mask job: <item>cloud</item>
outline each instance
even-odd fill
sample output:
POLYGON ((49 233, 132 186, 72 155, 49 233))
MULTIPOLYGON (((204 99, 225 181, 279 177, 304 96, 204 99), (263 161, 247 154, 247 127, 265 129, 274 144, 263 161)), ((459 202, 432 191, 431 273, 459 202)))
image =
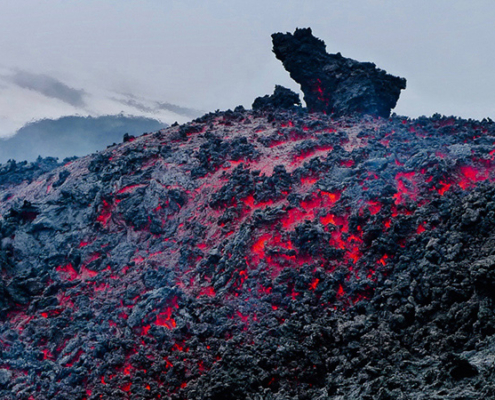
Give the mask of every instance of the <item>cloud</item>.
POLYGON ((62 101, 75 107, 84 107, 85 103, 84 99, 85 91, 80 89, 75 89, 50 76, 42 74, 35 74, 25 71, 18 71, 10 77, 10 81, 21 88, 32 90, 40 93, 47 97, 54 98, 62 101))
MULTIPOLYGON (((110 0, 103 1, 65 2, 62 8, 59 0, 18 0, 14 2, 2 2, 0 17, 0 36, 17 39, 0 41, 1 63, 6 67, 48 75, 59 79, 72 88, 84 89, 84 95, 75 90, 75 103, 85 100, 88 113, 109 113, 121 106, 125 111, 133 107, 103 97, 125 92, 138 96, 135 100, 154 112, 156 105, 142 99, 154 99, 202 110, 228 109, 241 104, 248 108, 256 97, 272 92, 276 83, 297 91, 298 87, 271 52, 271 33, 292 31, 297 27, 312 26, 314 34, 325 41, 329 52, 341 52, 344 56, 363 61, 370 61, 394 75, 406 77, 409 87, 401 96, 398 106, 403 114, 413 116, 438 112, 446 114, 456 113, 465 117, 481 118, 495 114, 495 52, 489 51, 495 35, 495 2, 491 0, 477 0, 477 6, 462 0, 417 1, 397 0, 393 2, 382 0, 330 1, 326 0, 280 2, 261 0, 227 2, 218 0, 208 2, 170 1, 149 0, 141 2, 110 0), (97 105, 109 107, 100 110, 97 105)), ((33 91, 56 106, 64 109, 72 105, 42 95, 33 91)), ((40 105, 26 102, 23 107, 30 110, 40 105)), ((27 98, 38 100, 36 96, 23 95, 27 98)), ((32 78, 27 83, 33 87, 32 78)), ((164 114, 173 112, 160 110, 164 114)))
POLYGON ((127 93, 125 99, 112 98, 123 104, 134 108, 145 113, 153 114, 157 114, 161 111, 169 111, 179 115, 191 118, 195 118, 205 113, 204 111, 191 108, 184 107, 174 104, 166 102, 152 101, 148 101, 143 99, 139 99, 135 96, 127 93))
POLYGON ((139 97, 125 92, 109 90, 101 85, 85 85, 77 80, 77 74, 64 73, 66 84, 46 73, 32 73, 21 69, 4 66, 0 64, 0 139, 12 136, 25 125, 31 122, 46 118, 55 119, 66 116, 99 116, 124 114, 129 115, 141 116, 158 120, 171 124, 175 122, 183 123, 204 114, 203 111, 176 105, 170 102, 159 102, 154 98, 145 96, 139 97))
POLYGON ((194 118, 199 116, 205 113, 204 111, 178 106, 174 104, 169 103, 157 102, 157 108, 161 110, 166 110, 171 111, 180 115, 182 115, 194 118))

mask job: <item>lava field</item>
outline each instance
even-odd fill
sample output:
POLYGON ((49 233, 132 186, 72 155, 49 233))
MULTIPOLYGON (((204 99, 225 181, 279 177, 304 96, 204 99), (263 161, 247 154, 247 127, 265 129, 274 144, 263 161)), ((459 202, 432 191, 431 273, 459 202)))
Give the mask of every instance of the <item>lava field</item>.
POLYGON ((299 107, 270 107, 267 96, 260 109, 210 113, 194 121, 137 137, 126 137, 123 143, 52 168, 9 164, 15 178, 0 180, 0 399, 11 400, 171 399, 175 400, 396 399, 495 399, 495 122, 436 116, 411 119, 395 115, 385 118, 363 113, 336 115, 308 111, 299 107))

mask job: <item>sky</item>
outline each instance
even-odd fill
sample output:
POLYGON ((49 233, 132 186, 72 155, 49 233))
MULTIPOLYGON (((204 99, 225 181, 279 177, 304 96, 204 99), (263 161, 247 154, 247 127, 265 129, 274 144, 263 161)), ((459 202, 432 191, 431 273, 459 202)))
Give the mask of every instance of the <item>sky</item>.
POLYGON ((156 118, 165 123, 184 122, 209 111, 232 109, 239 105, 249 108, 256 97, 272 92, 275 84, 299 90, 272 52, 271 34, 275 32, 293 32, 296 27, 311 27, 314 35, 324 40, 330 53, 342 52, 343 56, 372 62, 389 73, 407 78, 407 89, 403 91, 395 110, 397 114, 413 117, 437 113, 477 119, 488 117, 495 119, 495 2, 491 0, 310 0, 303 1, 240 0, 42 0, 0 0, 0 137, 10 136, 26 123, 42 118, 56 118, 69 115, 95 116, 122 113, 156 118))

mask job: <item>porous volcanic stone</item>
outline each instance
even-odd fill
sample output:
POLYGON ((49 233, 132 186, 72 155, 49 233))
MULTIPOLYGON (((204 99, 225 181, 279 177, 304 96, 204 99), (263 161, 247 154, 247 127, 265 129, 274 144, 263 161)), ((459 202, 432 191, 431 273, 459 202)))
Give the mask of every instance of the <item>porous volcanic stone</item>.
POLYGON ((301 104, 301 102, 298 94, 289 89, 276 84, 273 95, 265 95, 265 96, 256 98, 252 106, 253 110, 259 110, 272 108, 273 109, 288 109, 301 104))
POLYGON ((272 35, 273 51, 293 79, 300 84, 308 109, 313 112, 319 111, 329 114, 345 115, 354 113, 370 114, 375 116, 388 117, 391 109, 395 107, 401 91, 406 88, 406 79, 390 75, 369 62, 361 62, 343 57, 340 53, 334 54, 327 54, 325 43, 313 35, 310 28, 296 29, 295 33, 276 33, 272 35))

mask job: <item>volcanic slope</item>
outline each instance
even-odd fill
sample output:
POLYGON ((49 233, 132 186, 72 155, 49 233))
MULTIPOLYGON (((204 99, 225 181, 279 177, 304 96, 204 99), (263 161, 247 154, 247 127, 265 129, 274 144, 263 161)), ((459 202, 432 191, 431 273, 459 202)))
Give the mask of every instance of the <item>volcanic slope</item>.
POLYGON ((396 116, 385 119, 368 116, 333 119, 323 114, 298 111, 247 111, 240 109, 207 115, 190 123, 146 135, 77 160, 23 183, 5 182, 0 188, 1 279, 0 294, 0 396, 1 400, 89 399, 494 399, 495 187, 495 123, 442 117, 408 119, 396 116))

